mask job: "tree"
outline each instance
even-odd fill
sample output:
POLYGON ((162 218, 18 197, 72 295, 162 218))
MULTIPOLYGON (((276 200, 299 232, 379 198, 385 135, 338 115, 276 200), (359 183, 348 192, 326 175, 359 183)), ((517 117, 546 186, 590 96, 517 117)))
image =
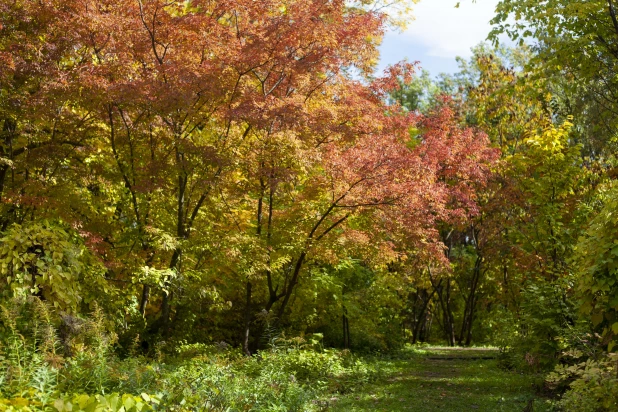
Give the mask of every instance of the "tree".
POLYGON ((615 347, 616 336, 618 331, 618 319, 616 315, 616 256, 615 226, 616 222, 614 215, 616 208, 616 198, 614 186, 610 185, 601 192, 600 197, 605 200, 603 207, 599 213, 592 218, 588 227, 579 240, 576 247, 575 260, 577 267, 577 297, 581 299, 580 312, 591 319, 593 326, 602 333, 609 352, 615 347))
POLYGON ((258 2, 244 0, 172 2, 154 0, 129 2, 77 0, 61 4, 24 2, 1 6, 3 26, 0 32, 3 71, 1 116, 5 130, 2 157, 2 224, 39 224, 47 219, 76 237, 103 263, 106 281, 119 287, 116 304, 126 329, 147 323, 139 333, 148 340, 168 335, 181 326, 195 340, 208 333, 212 317, 223 316, 248 353, 252 327, 260 310, 273 314, 279 327, 287 327, 299 286, 310 279, 313 266, 332 265, 359 256, 382 267, 407 255, 428 256, 438 264, 446 264, 437 223, 455 223, 477 213, 477 186, 484 183, 496 156, 484 135, 460 128, 447 104, 426 116, 387 100, 411 80, 413 65, 403 63, 389 68, 383 77, 373 78, 378 43, 390 20, 380 3, 315 0, 302 2, 282 0, 258 2))
POLYGON ((614 93, 616 76, 618 29, 615 4, 612 0, 572 1, 555 0, 544 2, 507 0, 499 3, 496 9, 497 15, 492 21, 494 28, 490 37, 496 42, 499 34, 506 33, 513 39, 522 42, 529 40, 536 41, 536 53, 529 65, 531 75, 541 78, 549 78, 563 90, 553 94, 561 98, 560 105, 584 127, 580 131, 586 155, 594 159, 607 157, 608 136, 615 134, 616 122, 616 99, 614 93))

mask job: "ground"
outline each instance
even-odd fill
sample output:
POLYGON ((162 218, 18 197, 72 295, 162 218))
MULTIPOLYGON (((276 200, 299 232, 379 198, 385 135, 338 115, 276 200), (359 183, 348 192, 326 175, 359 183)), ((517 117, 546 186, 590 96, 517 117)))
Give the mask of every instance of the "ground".
POLYGON ((546 401, 535 394, 543 379, 539 376, 518 373, 499 368, 496 358, 498 354, 496 349, 430 348, 419 350, 404 351, 404 355, 392 360, 378 360, 380 373, 376 381, 353 393, 330 399, 330 411, 421 411, 425 412, 438 411, 442 412, 475 411, 483 412, 536 411, 548 410, 546 401))

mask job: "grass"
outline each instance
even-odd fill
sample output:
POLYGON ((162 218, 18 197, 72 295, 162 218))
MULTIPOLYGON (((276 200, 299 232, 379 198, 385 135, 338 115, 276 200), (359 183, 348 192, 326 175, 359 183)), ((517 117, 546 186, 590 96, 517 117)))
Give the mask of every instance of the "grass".
POLYGON ((497 356, 497 350, 489 348, 473 349, 451 348, 406 349, 399 358, 376 360, 376 367, 381 371, 377 380, 365 386, 359 391, 329 400, 330 411, 420 411, 427 412, 436 411, 445 412, 468 411, 506 412, 513 411, 521 412, 532 402, 535 411, 549 410, 546 401, 535 394, 535 389, 542 381, 542 377, 503 370, 498 368, 496 359, 486 359, 497 356))

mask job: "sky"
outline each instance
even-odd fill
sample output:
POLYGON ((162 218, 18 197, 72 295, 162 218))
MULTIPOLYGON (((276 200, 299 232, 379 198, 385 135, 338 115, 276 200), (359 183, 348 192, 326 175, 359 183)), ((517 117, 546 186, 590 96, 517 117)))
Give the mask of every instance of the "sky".
POLYGON ((422 68, 428 70, 432 76, 442 73, 455 73, 458 68, 455 57, 471 57, 470 48, 485 40, 491 29, 489 22, 493 17, 495 8, 499 0, 465 0, 421 0, 415 7, 413 13, 415 20, 410 22, 405 32, 391 32, 387 33, 381 46, 381 56, 379 71, 389 64, 393 64, 406 58, 411 62, 420 61, 422 68), (459 2, 459 8, 454 7, 459 2))

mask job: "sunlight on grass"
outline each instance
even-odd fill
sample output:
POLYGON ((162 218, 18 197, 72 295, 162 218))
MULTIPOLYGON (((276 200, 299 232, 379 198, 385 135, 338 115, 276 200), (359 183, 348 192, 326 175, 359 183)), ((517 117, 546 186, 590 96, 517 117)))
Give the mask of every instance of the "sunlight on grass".
MULTIPOLYGON (((533 398, 535 410, 543 410, 544 400, 535 398, 535 385, 540 378, 498 369, 496 360, 474 359, 474 355, 481 351, 444 348, 415 348, 404 352, 399 359, 376 361, 381 372, 379 379, 361 389, 361 393, 352 393, 337 399, 332 399, 332 411, 361 411, 365 410, 384 411, 467 411, 471 410, 488 411, 522 411, 533 398), (438 355, 448 355, 448 359, 434 359, 438 355)), ((497 354, 495 349, 481 349, 484 354, 497 354)))

